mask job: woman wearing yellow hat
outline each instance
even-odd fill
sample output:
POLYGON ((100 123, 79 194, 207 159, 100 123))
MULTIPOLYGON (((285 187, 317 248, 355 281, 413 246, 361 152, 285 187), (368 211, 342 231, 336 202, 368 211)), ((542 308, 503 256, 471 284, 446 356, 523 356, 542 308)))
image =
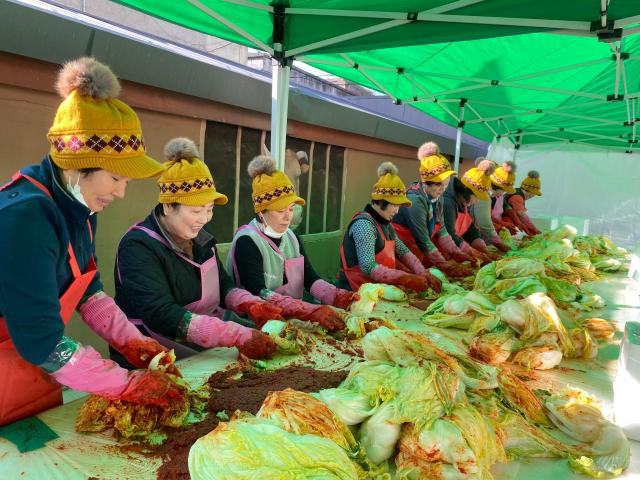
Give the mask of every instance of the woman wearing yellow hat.
POLYGON ((9 182, 0 187, 0 266, 0 426, 34 414, 62 403, 61 385, 107 397, 156 404, 185 395, 168 374, 138 370, 130 373, 109 360, 103 360, 93 347, 83 346, 64 335, 65 326, 77 307, 84 322, 110 344, 122 352, 132 364, 144 369, 153 357, 166 350, 154 340, 144 337, 127 319, 111 298, 104 294, 95 261, 96 215, 117 198, 123 198, 129 180, 157 175, 162 171, 161 165, 146 155, 139 119, 130 107, 118 99, 120 85, 110 69, 90 57, 67 63, 58 76, 57 90, 64 98, 47 135, 51 148, 40 164, 31 165, 17 172, 9 182), (141 393, 144 384, 148 384, 150 375, 162 395, 141 393))
POLYGON ((489 194, 491 183, 489 175, 495 170, 495 164, 491 161, 486 159, 479 162, 478 166, 470 169, 459 179, 455 176, 443 196, 443 216, 445 225, 456 245, 465 253, 485 263, 490 262, 494 257, 489 251, 482 238, 469 209, 479 201, 489 202, 490 198, 489 194))
MULTIPOLYGON (((479 199, 472 207, 471 211, 480 235, 485 242, 491 244, 505 253, 511 249, 504 243, 496 231, 504 227, 500 220, 498 226, 494 226, 495 221, 493 217, 494 213, 499 210, 501 218, 502 212, 502 204, 505 191, 511 193, 516 190, 512 187, 515 176, 515 167, 512 162, 507 162, 496 168, 494 172, 490 174, 490 187, 489 192, 490 198, 486 200, 479 199)), ((482 156, 480 159, 476 159, 477 164, 485 160, 482 156)))
MULTIPOLYGON (((232 321, 233 315, 222 308, 247 315, 259 325, 270 319, 282 319, 279 309, 244 290, 235 287, 233 280, 224 269, 217 253, 215 239, 203 227, 212 220, 214 206, 227 204, 228 198, 216 189, 210 170, 201 159, 194 141, 186 138, 175 138, 165 145, 165 169, 159 178, 159 202, 146 219, 130 228, 121 241, 118 250, 116 270, 116 302, 143 332, 176 351, 178 357, 189 356, 205 348, 237 346, 240 352, 252 358, 263 358, 273 353, 275 346, 266 334, 232 321)), ((125 359, 113 350, 111 357, 125 366, 125 359)))
POLYGON ((496 232, 504 228, 508 230, 511 234, 515 234, 517 230, 516 226, 509 220, 503 216, 505 194, 514 194, 516 190, 514 186, 515 182, 516 166, 514 162, 508 161, 497 168, 495 172, 491 175, 492 187, 491 212, 491 219, 496 232))
POLYGON ((256 217, 250 223, 239 228, 234 237, 227 261, 228 270, 233 273, 235 282, 253 294, 260 295, 271 303, 282 309, 282 316, 286 318, 296 318, 317 323, 331 331, 344 329, 345 325, 336 311, 327 305, 345 308, 358 297, 351 292, 339 289, 319 277, 306 256, 301 240, 290 228, 295 205, 304 205, 304 200, 296 195, 295 189, 287 174, 277 170, 273 159, 267 156, 258 156, 251 161, 248 167, 249 174, 252 178, 252 200, 256 217), (305 289, 325 305, 312 304, 301 300, 305 289))
POLYGON ((397 168, 390 162, 385 162, 379 166, 377 173, 379 178, 372 190, 371 203, 366 205, 363 211, 356 213, 348 227, 341 246, 341 267, 339 275, 339 285, 356 291, 362 283, 372 282, 385 283, 405 287, 419 293, 431 287, 440 292, 441 282, 431 274, 397 236, 391 224, 392 219, 401 206, 412 205, 405 193, 406 188, 398 174, 397 168))
POLYGON ((444 156, 440 154, 438 146, 432 142, 428 142, 419 147, 418 152, 420 181, 413 184, 407 189, 407 195, 411 202, 411 207, 401 207, 393 222, 393 226, 398 236, 411 251, 422 261, 425 266, 434 266, 450 276, 463 277, 473 273, 468 268, 456 263, 472 259, 468 255, 461 251, 452 240, 443 222, 441 196, 449 184, 450 177, 456 173, 451 169, 449 161, 444 156), (455 261, 448 261, 442 254, 452 257, 455 261))
POLYGON ((520 187, 512 194, 505 195, 504 210, 503 218, 505 217, 510 220, 520 229, 528 235, 535 235, 540 233, 526 213, 525 202, 535 196, 542 196, 540 188, 541 184, 538 171, 533 170, 528 173, 526 178, 522 181, 520 187))

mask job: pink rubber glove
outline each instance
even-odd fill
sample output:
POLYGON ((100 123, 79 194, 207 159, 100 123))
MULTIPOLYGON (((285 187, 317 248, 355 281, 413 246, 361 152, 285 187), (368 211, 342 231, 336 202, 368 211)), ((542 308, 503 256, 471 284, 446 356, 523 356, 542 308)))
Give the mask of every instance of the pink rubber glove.
POLYGON ((433 275, 424 267, 420 261, 412 252, 409 252, 401 258, 401 262, 410 268, 411 272, 415 274, 423 277, 427 280, 428 286, 432 288, 439 293, 441 290, 441 282, 438 278, 433 275))
POLYGON ((486 244, 481 238, 476 238, 478 239, 473 240, 471 244, 471 247, 478 251, 479 251, 485 254, 489 254, 490 253, 486 244))
POLYGON ((345 325, 337 312, 329 307, 322 305, 313 304, 268 290, 265 294, 265 299, 270 303, 282 308, 282 315, 286 318, 295 318, 312 322, 318 323, 329 331, 341 330, 345 328, 345 325))
POLYGON ((470 275, 472 272, 466 267, 457 264, 453 261, 447 261, 437 249, 428 253, 425 257, 425 263, 437 268, 449 277, 464 277, 470 275))
POLYGON ((113 299, 103 292, 100 292, 90 297, 79 307, 79 311, 84 322, 88 326, 96 333, 110 344, 117 348, 124 345, 131 340, 147 338, 129 321, 124 313, 118 306, 113 299))
POLYGON ((455 243, 451 236, 447 235, 448 236, 442 236, 437 238, 436 242, 439 249, 445 252, 452 258, 457 262, 473 261, 473 257, 462 251, 455 243))
POLYGON ((321 279, 318 279, 311 285, 310 292, 312 296, 318 300, 323 304, 328 305, 332 305, 336 297, 338 290, 338 288, 325 281, 321 279))
POLYGON ((482 264, 486 264, 492 261, 489 256, 484 253, 483 252, 472 247, 465 241, 460 245, 460 249, 466 254, 471 256, 473 260, 472 261, 472 266, 476 266, 476 259, 479 260, 482 264))
POLYGON ((205 348, 238 346, 249 340, 252 335, 253 329, 243 326, 234 322, 225 322, 217 317, 195 314, 191 317, 186 336, 187 341, 205 348))
POLYGON ((529 235, 533 236, 539 234, 540 232, 535 226, 528 215, 524 212, 518 212, 518 216, 519 216, 522 223, 525 228, 525 232, 529 235))
POLYGON ((502 240, 500 236, 496 234, 497 235, 492 235, 489 240, 492 245, 493 245, 501 251, 506 252, 510 251, 510 249, 502 240))
MULTIPOLYGON (((134 366, 138 368, 146 368, 151 360, 159 353, 168 351, 168 349, 159 344, 156 340, 144 335, 129 321, 124 313, 117 305, 114 300, 103 292, 99 292, 87 299, 79 308, 83 321, 95 332, 121 353, 134 366)), ((168 372, 180 376, 179 372, 176 367, 170 366, 168 372)), ((170 362, 169 357, 165 357, 165 362, 170 362)))
POLYGON ((260 328, 269 320, 285 320, 281 315, 281 309, 266 302, 261 298, 252 294, 244 289, 234 288, 228 292, 225 298, 225 306, 230 309, 238 313, 247 315, 252 320, 256 323, 257 327, 260 328))
POLYGON ((434 267, 442 270, 441 266, 442 267, 447 265, 447 261, 444 257, 439 250, 434 250, 424 255, 423 260, 423 265, 428 268, 430 267, 434 267))
POLYGON ((425 277, 413 274, 409 274, 396 269, 392 269, 382 265, 379 265, 371 271, 370 277, 376 282, 405 287, 415 291, 417 294, 427 290, 428 284, 425 277))
POLYGON ((98 352, 91 347, 79 346, 67 363, 51 375, 60 383, 72 389, 99 395, 112 400, 120 399, 135 403, 166 406, 173 399, 180 399, 186 395, 186 390, 176 384, 173 378, 164 373, 157 371, 146 371, 140 370, 129 372, 111 360, 103 359, 98 352))
POLYGON ((322 279, 317 279, 312 285, 310 291, 311 295, 325 305, 331 305, 338 308, 347 309, 353 301, 360 299, 357 293, 346 290, 340 289, 322 279))
POLYGON ((496 253, 491 252, 488 248, 487 244, 481 239, 479 238, 474 240, 471 244, 472 248, 482 253, 489 261, 493 261, 499 259, 500 255, 496 253))

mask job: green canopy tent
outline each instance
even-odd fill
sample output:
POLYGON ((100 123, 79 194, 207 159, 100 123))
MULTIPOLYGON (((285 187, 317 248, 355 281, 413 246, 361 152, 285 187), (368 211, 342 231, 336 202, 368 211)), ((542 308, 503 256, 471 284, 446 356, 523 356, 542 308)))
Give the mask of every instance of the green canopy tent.
MULTIPOLYGON (((497 100, 486 93, 489 85, 495 93, 512 86, 508 83, 530 83, 532 78, 510 78, 535 73, 526 68, 530 52, 537 49, 531 42, 549 36, 568 42, 577 39, 598 49, 610 48, 597 40, 619 41, 638 30, 635 26, 640 20, 640 6, 636 0, 567 0, 560 7, 556 1, 502 0, 408 0, 382 1, 332 0, 328 1, 296 0, 174 0, 167 2, 152 0, 114 0, 119 3, 185 27, 263 50, 271 54, 277 61, 273 74, 272 97, 272 152, 279 162, 283 162, 286 133, 288 79, 292 59, 298 58, 344 77, 384 92, 397 101, 410 101, 419 108, 458 126, 457 160, 462 129, 486 139, 489 133, 479 133, 480 127, 493 130, 490 135, 529 135, 511 119, 529 119, 525 114, 534 95, 542 98, 535 108, 535 114, 542 118, 550 114, 549 110, 567 107, 561 99, 585 89, 579 99, 602 100, 604 94, 588 92, 589 86, 576 80, 567 88, 552 87, 528 88, 512 87, 529 95, 498 95, 497 100), (474 50, 464 51, 477 42, 498 53, 513 52, 509 59, 518 58, 521 68, 506 70, 511 76, 498 76, 490 70, 496 65, 489 64, 474 50), (472 94, 499 106, 481 105, 477 99, 469 101, 472 94), (436 72, 432 71, 432 59, 439 56, 443 60, 436 72), (467 109, 479 117, 465 122, 463 112, 467 109), (434 102, 438 111, 426 106, 434 102), (458 47, 448 52, 450 44, 458 47)), ((615 55, 616 88, 606 94, 630 103, 627 108, 631 110, 637 101, 633 91, 621 92, 631 82, 619 82, 625 64, 632 56, 618 45, 615 55)), ((560 76, 570 64, 605 61, 599 56, 576 62, 575 52, 582 52, 579 46, 552 61, 550 67, 560 76)), ((571 123, 578 114, 555 115, 567 122, 567 128, 582 127, 571 123)), ((540 122, 537 135, 551 135, 552 126, 540 122)), ((606 84, 598 74, 590 77, 606 84)), ((596 71, 595 63, 584 67, 596 71)), ((595 138, 585 134, 577 140, 595 138)), ((635 123, 634 117, 628 115, 629 123, 635 123)), ((542 75, 545 83, 550 76, 542 75)))

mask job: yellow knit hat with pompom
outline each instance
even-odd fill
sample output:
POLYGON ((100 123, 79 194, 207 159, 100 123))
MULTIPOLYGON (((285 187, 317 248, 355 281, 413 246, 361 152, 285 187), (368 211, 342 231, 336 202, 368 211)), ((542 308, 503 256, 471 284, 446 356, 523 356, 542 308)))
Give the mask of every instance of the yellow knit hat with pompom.
POLYGON ((515 187, 514 187, 516 176, 515 174, 516 170, 515 163, 508 161, 497 167, 493 174, 490 175, 491 180, 494 185, 508 193, 511 194, 515 193, 515 187))
POLYGON ((480 161, 477 167, 469 169, 461 178, 461 182, 470 189, 477 198, 481 200, 490 200, 489 192, 491 184, 490 174, 494 172, 496 166, 494 162, 485 159, 485 160, 480 161))
POLYGON ((420 162, 419 168, 420 178, 422 182, 435 182, 440 183, 456 173, 451 168, 450 162, 444 156, 439 153, 439 149, 435 143, 431 142, 427 142, 420 147, 418 151, 418 158, 420 162))
POLYGON ((379 166, 377 171, 378 177, 378 181, 374 184, 371 196, 372 200, 385 200, 394 205, 399 205, 409 207, 413 204, 406 195, 406 189, 405 185, 399 176, 397 167, 392 162, 384 162, 379 166))
POLYGON ((538 171, 533 170, 528 173, 528 175, 522 182, 520 188, 525 191, 537 196, 541 196, 541 183, 538 171))
POLYGON ((59 74, 56 86, 57 91, 64 99, 59 106, 53 124, 46 135, 50 145, 50 155, 54 163, 62 169, 100 168, 124 177, 135 178, 143 178, 155 176, 162 172, 163 168, 160 163, 147 156, 139 119, 133 109, 117 98, 120 91, 120 85, 116 77, 108 67, 92 58, 86 57, 65 64, 59 74))
POLYGON ((270 156, 260 155, 252 160, 248 166, 248 173, 253 178, 252 185, 252 199, 255 213, 261 212, 267 210, 281 210, 286 208, 293 203, 304 205, 306 200, 296 195, 295 189, 292 182, 286 174, 276 169, 275 161, 270 156))
POLYGON ((164 170, 158 179, 159 190, 159 202, 164 204, 175 203, 192 206, 203 206, 213 201, 217 205, 224 205, 228 203, 227 196, 217 191, 212 176, 208 167, 203 161, 198 158, 199 154, 195 143, 187 138, 179 137, 171 140, 165 145, 164 152, 165 159, 164 170))

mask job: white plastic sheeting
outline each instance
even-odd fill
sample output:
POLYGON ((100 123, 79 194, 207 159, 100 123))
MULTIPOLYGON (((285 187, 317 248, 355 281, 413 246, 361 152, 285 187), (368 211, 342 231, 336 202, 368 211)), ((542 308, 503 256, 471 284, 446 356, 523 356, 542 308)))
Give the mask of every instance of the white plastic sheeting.
MULTIPOLYGON (((589 234, 606 234, 623 247, 634 247, 640 240, 640 156, 638 152, 627 154, 620 150, 601 149, 575 144, 561 144, 544 146, 524 145, 516 152, 517 186, 530 170, 539 170, 543 196, 534 198, 527 202, 526 206, 531 217, 577 217, 589 220, 589 234)), ((494 142, 489 149, 488 157, 499 162, 512 159, 514 151, 511 143, 504 139, 498 143, 494 142)))

